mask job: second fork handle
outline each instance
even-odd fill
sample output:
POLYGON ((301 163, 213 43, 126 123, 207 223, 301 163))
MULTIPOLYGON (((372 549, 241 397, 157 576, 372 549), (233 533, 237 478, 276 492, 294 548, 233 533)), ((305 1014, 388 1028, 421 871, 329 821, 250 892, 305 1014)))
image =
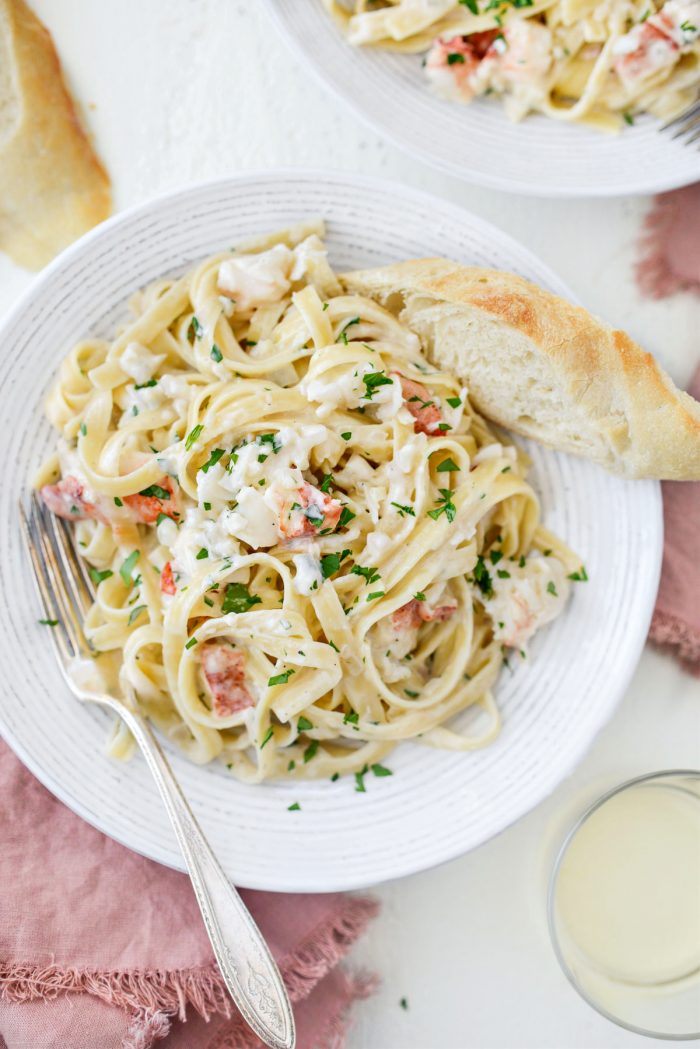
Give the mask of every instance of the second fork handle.
POLYGON ((245 1020, 261 1040, 272 1049, 294 1049, 295 1029, 291 1005, 278 968, 260 932, 235 888, 230 882, 211 849, 189 806, 149 723, 137 712, 110 698, 109 705, 123 718, 140 747, 156 782, 181 848, 212 947, 227 988, 245 1020))

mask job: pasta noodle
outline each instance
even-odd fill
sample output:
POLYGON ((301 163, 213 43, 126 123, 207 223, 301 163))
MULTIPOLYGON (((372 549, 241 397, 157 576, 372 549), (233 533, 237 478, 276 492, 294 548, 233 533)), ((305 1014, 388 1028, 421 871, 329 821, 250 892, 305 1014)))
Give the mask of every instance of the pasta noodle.
MULTIPOLYGON (((208 259, 179 279, 157 281, 133 296, 133 318, 111 342, 93 339, 79 343, 64 362, 47 403, 48 417, 59 433, 57 452, 36 478, 49 509, 75 523, 75 538, 97 588, 86 626, 98 668, 116 668, 116 686, 197 763, 221 759, 236 777, 252 782, 279 776, 324 777, 376 767, 398 740, 454 750, 468 750, 493 740, 500 725, 492 690, 509 648, 523 651, 534 630, 560 612, 581 569, 577 558, 539 523, 538 499, 526 480, 527 458, 514 445, 492 433, 454 377, 431 367, 416 335, 374 300, 345 293, 326 257, 319 224, 291 229, 208 259), (472 726, 454 726, 453 716, 472 706, 479 715, 472 726)), ((128 737, 120 728, 112 743, 115 754, 128 752, 128 737)))
POLYGON ((700 83, 700 0, 449 0, 322 0, 326 8, 340 21, 353 44, 413 53, 428 52, 424 64, 427 77, 437 94, 463 103, 485 94, 501 95, 508 115, 515 121, 534 111, 558 120, 584 123, 609 132, 634 121, 635 114, 648 113, 669 120, 695 101, 700 83))

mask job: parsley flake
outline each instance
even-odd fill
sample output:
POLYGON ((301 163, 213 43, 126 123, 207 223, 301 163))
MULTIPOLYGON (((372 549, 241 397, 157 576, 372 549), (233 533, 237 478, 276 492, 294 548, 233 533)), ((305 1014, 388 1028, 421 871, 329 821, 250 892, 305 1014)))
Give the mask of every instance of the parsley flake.
POLYGON ((290 668, 280 673, 269 678, 268 683, 270 687, 278 685, 286 684, 291 676, 295 673, 295 669, 290 668))
POLYGON ((437 467, 437 472, 457 472, 461 469, 453 460, 450 456, 448 458, 442 461, 437 467))
POLYGON ((97 584, 101 583, 104 580, 113 576, 113 571, 109 569, 99 570, 94 567, 90 567, 89 574, 92 580, 97 584))
POLYGON ((125 560, 119 570, 119 573, 123 582, 126 587, 131 587, 133 581, 133 572, 140 555, 140 550, 134 550, 125 560))
POLYGON ((247 612, 254 605, 262 603, 262 599, 257 595, 251 595, 248 588, 243 584, 238 581, 227 584, 224 595, 222 607, 222 614, 247 612))
POLYGON ((142 612, 146 610, 147 606, 143 604, 139 605, 132 609, 128 618, 128 626, 132 625, 139 617, 142 612))
POLYGON ((376 763, 371 765, 371 770, 376 777, 384 777, 393 775, 392 771, 380 764, 376 763))

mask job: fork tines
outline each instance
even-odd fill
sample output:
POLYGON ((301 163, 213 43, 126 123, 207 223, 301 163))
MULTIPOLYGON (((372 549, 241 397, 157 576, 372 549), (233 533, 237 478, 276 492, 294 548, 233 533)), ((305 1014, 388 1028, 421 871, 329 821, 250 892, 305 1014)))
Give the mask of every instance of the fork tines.
POLYGON ((23 536, 32 565, 34 579, 46 618, 55 627, 51 631, 52 639, 59 655, 66 661, 86 653, 90 649, 83 633, 82 623, 94 599, 94 588, 84 563, 78 555, 72 530, 68 523, 58 518, 47 509, 37 492, 32 492, 28 513, 21 501, 19 506, 23 536))
POLYGON ((690 144, 700 139, 700 98, 672 120, 663 125, 660 130, 665 131, 675 128, 675 132, 671 136, 672 139, 684 138, 684 144, 690 144))

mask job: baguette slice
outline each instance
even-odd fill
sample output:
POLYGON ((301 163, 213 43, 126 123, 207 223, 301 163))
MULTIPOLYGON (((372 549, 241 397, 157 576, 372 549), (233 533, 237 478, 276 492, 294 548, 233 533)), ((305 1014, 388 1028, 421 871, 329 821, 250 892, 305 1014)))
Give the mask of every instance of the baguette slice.
POLYGON ((32 269, 40 268, 64 247, 109 215, 111 205, 110 182, 79 124, 72 101, 63 82, 59 60, 48 32, 22 0, 0 0, 0 249, 8 253, 19 264, 32 269))
POLYGON ((475 267, 465 267, 440 258, 411 261, 341 276, 345 289, 374 298, 409 325, 422 339, 431 361, 465 381, 473 404, 484 415, 505 427, 555 448, 592 459, 609 470, 628 477, 685 480, 700 480, 700 403, 677 388, 652 357, 623 332, 608 327, 583 310, 513 274, 475 267))

